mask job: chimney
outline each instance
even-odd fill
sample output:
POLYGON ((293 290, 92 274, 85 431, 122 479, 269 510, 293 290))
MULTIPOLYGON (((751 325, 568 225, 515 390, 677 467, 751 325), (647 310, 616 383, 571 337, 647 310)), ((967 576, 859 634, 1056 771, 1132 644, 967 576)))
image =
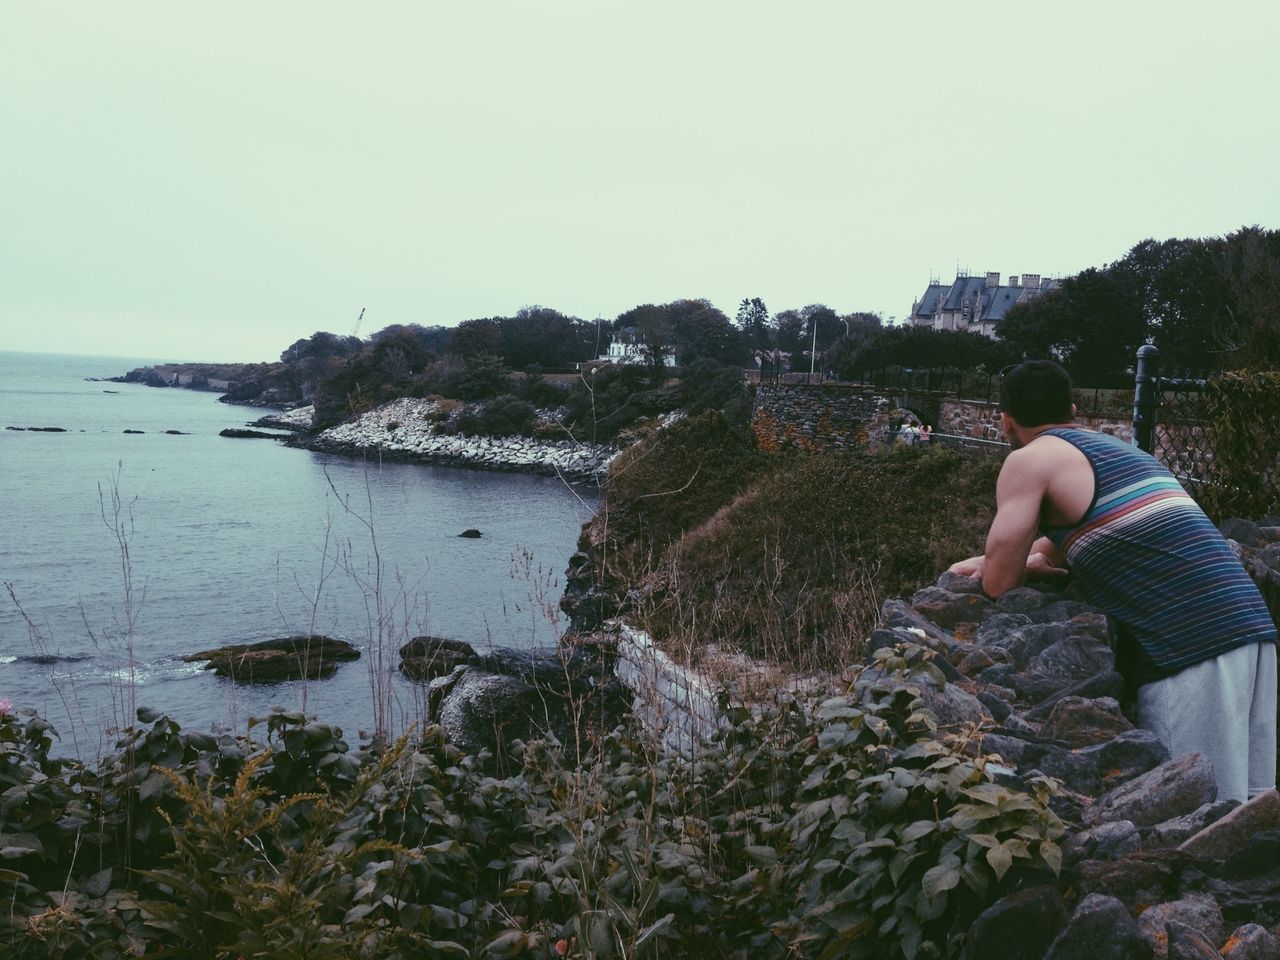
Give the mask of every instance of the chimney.
POLYGON ((1040 286, 1040 274, 1025 273, 1022 275, 1023 285, 1028 288, 1035 289, 1040 286))
POLYGON ((1000 272, 987 272, 985 285, 987 288, 998 287, 1000 283, 1000 272))
POLYGON ((1009 286, 1015 288, 1019 287, 1019 275, 1010 275, 1009 282, 1009 286))

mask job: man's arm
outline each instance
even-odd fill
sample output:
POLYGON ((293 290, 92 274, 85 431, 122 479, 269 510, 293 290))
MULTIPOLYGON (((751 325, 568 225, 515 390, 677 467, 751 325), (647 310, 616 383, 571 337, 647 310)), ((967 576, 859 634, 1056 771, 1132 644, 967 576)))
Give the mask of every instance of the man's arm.
MULTIPOLYGON (((1068 572, 1066 558, 1049 537, 1041 537, 1032 544, 1026 563, 1026 577, 1030 578, 1038 576, 1051 578, 1066 575, 1068 572)), ((984 577, 985 555, 978 555, 954 563, 948 568, 950 572, 980 580, 984 577)))
POLYGON ((1021 584, 1025 579, 1029 557, 1036 542, 1042 503, 1047 487, 1047 475, 1035 451, 1024 449, 1010 453, 1000 472, 996 490, 997 511, 987 538, 981 572, 984 594, 994 598, 1021 584))

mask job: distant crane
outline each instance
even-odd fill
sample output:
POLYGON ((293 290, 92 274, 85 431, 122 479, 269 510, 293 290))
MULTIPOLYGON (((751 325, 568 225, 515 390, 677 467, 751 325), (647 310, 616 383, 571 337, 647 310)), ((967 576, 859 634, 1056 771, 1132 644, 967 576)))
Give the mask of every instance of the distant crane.
POLYGON ((365 312, 365 308, 363 306, 362 308, 356 322, 351 336, 357 336, 362 323, 365 312))

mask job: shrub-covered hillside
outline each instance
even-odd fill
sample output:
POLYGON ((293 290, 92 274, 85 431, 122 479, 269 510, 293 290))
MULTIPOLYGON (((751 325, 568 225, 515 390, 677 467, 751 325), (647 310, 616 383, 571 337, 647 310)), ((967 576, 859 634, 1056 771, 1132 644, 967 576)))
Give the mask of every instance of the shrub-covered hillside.
POLYGON ((767 456, 755 450, 751 436, 714 412, 678 423, 625 452, 613 466, 604 503, 589 532, 596 573, 632 618, 672 648, 699 649, 714 641, 785 662, 831 667, 853 653, 872 628, 880 600, 928 584, 952 560, 980 551, 993 511, 997 458, 963 456, 944 449, 898 447, 889 451, 767 456))

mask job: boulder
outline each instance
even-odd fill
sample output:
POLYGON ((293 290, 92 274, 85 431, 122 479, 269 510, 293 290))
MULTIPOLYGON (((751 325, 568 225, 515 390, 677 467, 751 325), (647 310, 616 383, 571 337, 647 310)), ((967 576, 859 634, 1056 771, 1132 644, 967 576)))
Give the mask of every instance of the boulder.
POLYGON ((1228 859, 1246 848, 1254 835, 1267 831, 1280 829, 1280 792, 1273 789, 1254 798, 1228 813, 1182 843, 1179 849, 1198 858, 1220 860, 1228 859))
POLYGON ((1122 715, 1118 701, 1110 697, 1093 699, 1076 696, 1067 696, 1059 699, 1042 726, 1042 734, 1067 743, 1070 747, 1077 748, 1109 741, 1120 734, 1134 729, 1133 725, 1122 715))
MULTIPOLYGON (((1213 944, 1221 943, 1225 936, 1223 915, 1220 907, 1213 897, 1202 893, 1193 893, 1174 901, 1156 904, 1143 911, 1138 918, 1138 928, 1152 945, 1153 960, 1165 960, 1170 954, 1166 926, 1175 923, 1197 930, 1213 944)), ((1213 956, 1218 956, 1215 948, 1213 956)))
POLYGON ((933 649, 949 649, 955 642, 955 637, 952 632, 942 627, 902 600, 898 599, 889 599, 882 604, 880 615, 880 625, 887 628, 902 628, 919 632, 933 649))
MULTIPOLYGON (((1081 895, 1098 894, 1116 898, 1135 910, 1145 905, 1175 899, 1182 895, 1183 878, 1193 860, 1174 850, 1143 850, 1117 860, 1087 860, 1076 863, 1069 870, 1071 886, 1081 895)), ((1226 901, 1215 895, 1220 903, 1226 901)))
POLYGON ((1071 634, 1070 627, 1064 623, 1029 623, 1008 630, 993 632, 979 631, 976 640, 980 645, 998 647, 1005 651, 1008 658, 1019 671, 1026 669, 1034 658, 1058 642, 1067 639, 1071 634))
POLYGON ((1069 862, 1084 860, 1117 860, 1122 859, 1138 851, 1142 844, 1141 837, 1135 825, 1131 821, 1123 820, 1100 824, 1096 827, 1074 834, 1063 846, 1064 858, 1069 862))
POLYGON ((1067 917, 1060 892, 1054 886, 1037 886, 1015 892, 998 900, 979 915, 970 928, 965 956, 967 960, 1041 960, 1052 941, 1065 924, 1067 917))
POLYGON ((1233 799, 1204 804, 1191 813, 1169 819, 1147 830, 1145 843, 1148 848, 1176 847, 1208 826, 1220 819, 1240 804, 1233 799))
POLYGON ((1194 928, 1172 920, 1167 925, 1164 937, 1166 944, 1166 953, 1159 960, 1198 960, 1220 960, 1220 954, 1212 941, 1202 932, 1194 928))
POLYGON ((1089 677, 1116 669, 1114 655, 1106 643, 1087 635, 1073 634, 1055 642, 1031 659, 1025 670, 1014 678, 1013 688, 1033 702, 1038 702, 1059 691, 1072 686, 1089 677))
POLYGON ((1151 960, 1151 947, 1122 903, 1116 898, 1091 893, 1079 903, 1067 924, 1054 940, 1045 956, 1045 960, 1151 960))
POLYGON ((301 679, 316 679, 332 676, 340 662, 358 659, 361 652, 348 642, 321 636, 312 635, 280 638, 248 644, 235 644, 183 656, 185 662, 207 661, 205 668, 234 681, 244 683, 270 683, 301 679))
POLYGON ((225 428, 219 432, 219 436, 229 438, 258 439, 286 439, 288 435, 284 434, 269 433, 263 431, 239 428, 225 428))
POLYGON ((946 571, 938 578, 936 585, 939 589, 956 594, 964 594, 983 595, 981 581, 976 579, 946 571))
POLYGON ((1061 699, 1070 696, 1089 698, 1110 697, 1118 701, 1124 696, 1124 678, 1119 672, 1113 670, 1091 676, 1046 698, 1026 712, 1026 717, 1033 722, 1043 721, 1061 699))
POLYGON ((936 587, 926 587, 912 595, 911 605, 918 613, 940 626, 950 629, 961 623, 976 623, 995 610, 995 604, 983 595, 970 593, 956 593, 936 587))
POLYGON ((1259 924, 1249 923, 1238 927, 1222 946, 1220 952, 1223 960, 1280 960, 1280 942, 1275 935, 1259 924))
POLYGON ((475 662, 478 656, 475 650, 467 642, 431 636, 417 636, 401 647, 399 652, 401 659, 399 668, 402 674, 411 680, 425 681, 449 674, 458 666, 475 662))
POLYGON ((477 529, 473 528, 469 528, 457 535, 460 538, 477 539, 482 537, 482 533, 477 529))
POLYGON ((1052 600, 1057 598, 1057 594, 1047 594, 1033 587, 1024 586, 1011 589, 1000 596, 996 602, 999 610, 1004 613, 1029 615, 1034 617, 1034 614, 1042 609, 1052 600))
POLYGON ((1179 815, 1191 812, 1216 798, 1217 789, 1211 762, 1201 753, 1191 753, 1167 762, 1105 794, 1083 813, 1087 826, 1109 821, 1127 819, 1139 826, 1152 826, 1179 815))

